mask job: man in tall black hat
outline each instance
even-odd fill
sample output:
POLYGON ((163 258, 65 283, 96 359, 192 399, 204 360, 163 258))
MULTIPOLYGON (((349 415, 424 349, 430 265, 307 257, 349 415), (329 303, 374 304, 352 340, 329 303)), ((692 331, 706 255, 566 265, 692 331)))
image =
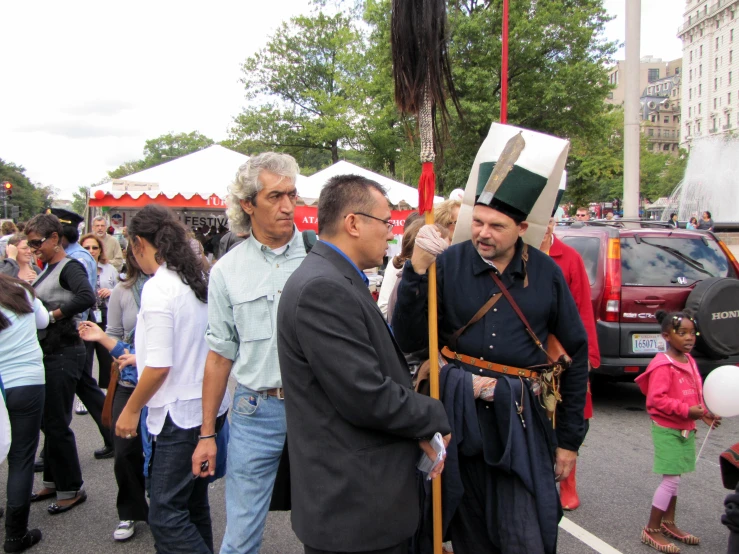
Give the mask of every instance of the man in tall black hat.
MULTIPOLYGON (((76 392, 78 399, 76 410, 78 414, 90 413, 99 429, 105 445, 100 449, 96 450, 94 454, 97 459, 113 457, 113 450, 109 429, 102 424, 102 412, 105 396, 92 376, 92 372, 95 350, 95 343, 86 343, 87 355, 85 370, 78 383, 76 392)), ((63 229, 62 245, 67 255, 81 262, 85 268, 93 291, 97 291, 98 268, 97 264, 91 254, 79 245, 79 226, 84 220, 81 216, 71 211, 60 208, 52 208, 46 211, 58 217, 63 229)), ((94 321, 91 310, 86 316, 88 320, 94 321)))
MULTIPOLYGON (((441 397, 452 425, 452 443, 449 448, 442 485, 444 532, 458 554, 510 551, 555 553, 558 527, 562 514, 556 483, 569 475, 588 427, 583 417, 587 383, 587 337, 574 302, 560 269, 549 257, 538 250, 554 204, 568 148, 567 141, 495 123, 475 161, 456 228, 453 246, 437 257, 424 251, 418 239, 411 259, 404 267, 392 324, 396 340, 405 352, 416 352, 427 346, 427 269, 436 260, 438 281, 439 341, 443 354, 451 363, 440 372, 441 397), (549 371, 554 359, 545 350, 554 344, 555 335, 571 358, 571 365, 559 374, 549 371)), ((423 521, 418 544, 425 546, 430 517, 423 521)))

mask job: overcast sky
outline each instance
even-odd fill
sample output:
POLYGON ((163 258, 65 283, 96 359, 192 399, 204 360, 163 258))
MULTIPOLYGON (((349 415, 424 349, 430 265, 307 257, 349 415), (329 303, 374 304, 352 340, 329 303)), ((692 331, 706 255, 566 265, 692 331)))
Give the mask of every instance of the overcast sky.
MULTIPOLYGON (((79 185, 91 185, 126 160, 142 158, 144 141, 166 133, 198 131, 218 141, 226 138, 231 121, 244 104, 240 67, 245 58, 260 49, 282 20, 310 10, 308 0, 280 0, 273 2, 211 0, 207 3, 184 0, 129 0, 125 2, 24 0, 0 2, 0 20, 4 22, 0 58, 3 85, 0 89, 0 158, 24 166, 31 180, 59 188, 61 198, 70 198, 79 185)), ((642 0, 642 55, 651 55, 668 60, 681 57, 681 42, 674 36, 682 22, 683 0, 642 0)), ((605 6, 616 19, 607 26, 607 38, 624 42, 624 0, 604 0, 605 6)))

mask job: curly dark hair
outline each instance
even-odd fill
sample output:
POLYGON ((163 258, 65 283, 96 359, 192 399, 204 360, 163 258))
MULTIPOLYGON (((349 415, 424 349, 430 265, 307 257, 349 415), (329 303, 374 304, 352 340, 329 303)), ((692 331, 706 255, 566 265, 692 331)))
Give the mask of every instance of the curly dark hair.
POLYGON ((195 255, 188 238, 186 230, 176 217, 173 212, 166 208, 155 204, 150 204, 133 217, 128 227, 128 236, 132 244, 138 236, 145 239, 157 250, 156 259, 158 263, 166 263, 169 269, 178 273, 183 283, 189 286, 193 291, 198 300, 207 304, 207 290, 208 284, 201 259, 195 255))
POLYGON ((660 325, 663 332, 668 333, 672 330, 676 331, 679 329, 683 319, 686 319, 692 322, 695 328, 697 336, 699 335, 698 328, 698 324, 691 312, 685 311, 670 312, 663 310, 656 310, 655 317, 660 325))

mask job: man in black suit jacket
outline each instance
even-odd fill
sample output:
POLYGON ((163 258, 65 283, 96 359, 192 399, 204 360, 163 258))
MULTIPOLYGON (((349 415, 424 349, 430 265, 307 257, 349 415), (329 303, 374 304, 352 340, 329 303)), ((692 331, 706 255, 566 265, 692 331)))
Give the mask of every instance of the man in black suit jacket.
POLYGON ((391 214, 383 188, 376 183, 356 175, 334 176, 322 190, 318 206, 320 240, 285 285, 278 309, 278 350, 285 394, 292 495, 292 526, 308 553, 357 552, 407 553, 408 543, 419 522, 419 503, 415 465, 420 455, 419 445, 431 455, 428 439, 438 432, 447 436, 451 431, 442 403, 413 391, 406 361, 372 296, 362 270, 380 265, 392 233, 391 214))

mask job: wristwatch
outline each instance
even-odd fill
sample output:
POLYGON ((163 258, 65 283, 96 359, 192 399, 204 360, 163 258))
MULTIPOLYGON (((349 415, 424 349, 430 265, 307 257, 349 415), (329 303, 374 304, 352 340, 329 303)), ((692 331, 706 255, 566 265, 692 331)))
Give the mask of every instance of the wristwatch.
POLYGON ((51 323, 56 323, 56 319, 53 314, 53 310, 51 310, 48 312, 50 324, 51 323))

